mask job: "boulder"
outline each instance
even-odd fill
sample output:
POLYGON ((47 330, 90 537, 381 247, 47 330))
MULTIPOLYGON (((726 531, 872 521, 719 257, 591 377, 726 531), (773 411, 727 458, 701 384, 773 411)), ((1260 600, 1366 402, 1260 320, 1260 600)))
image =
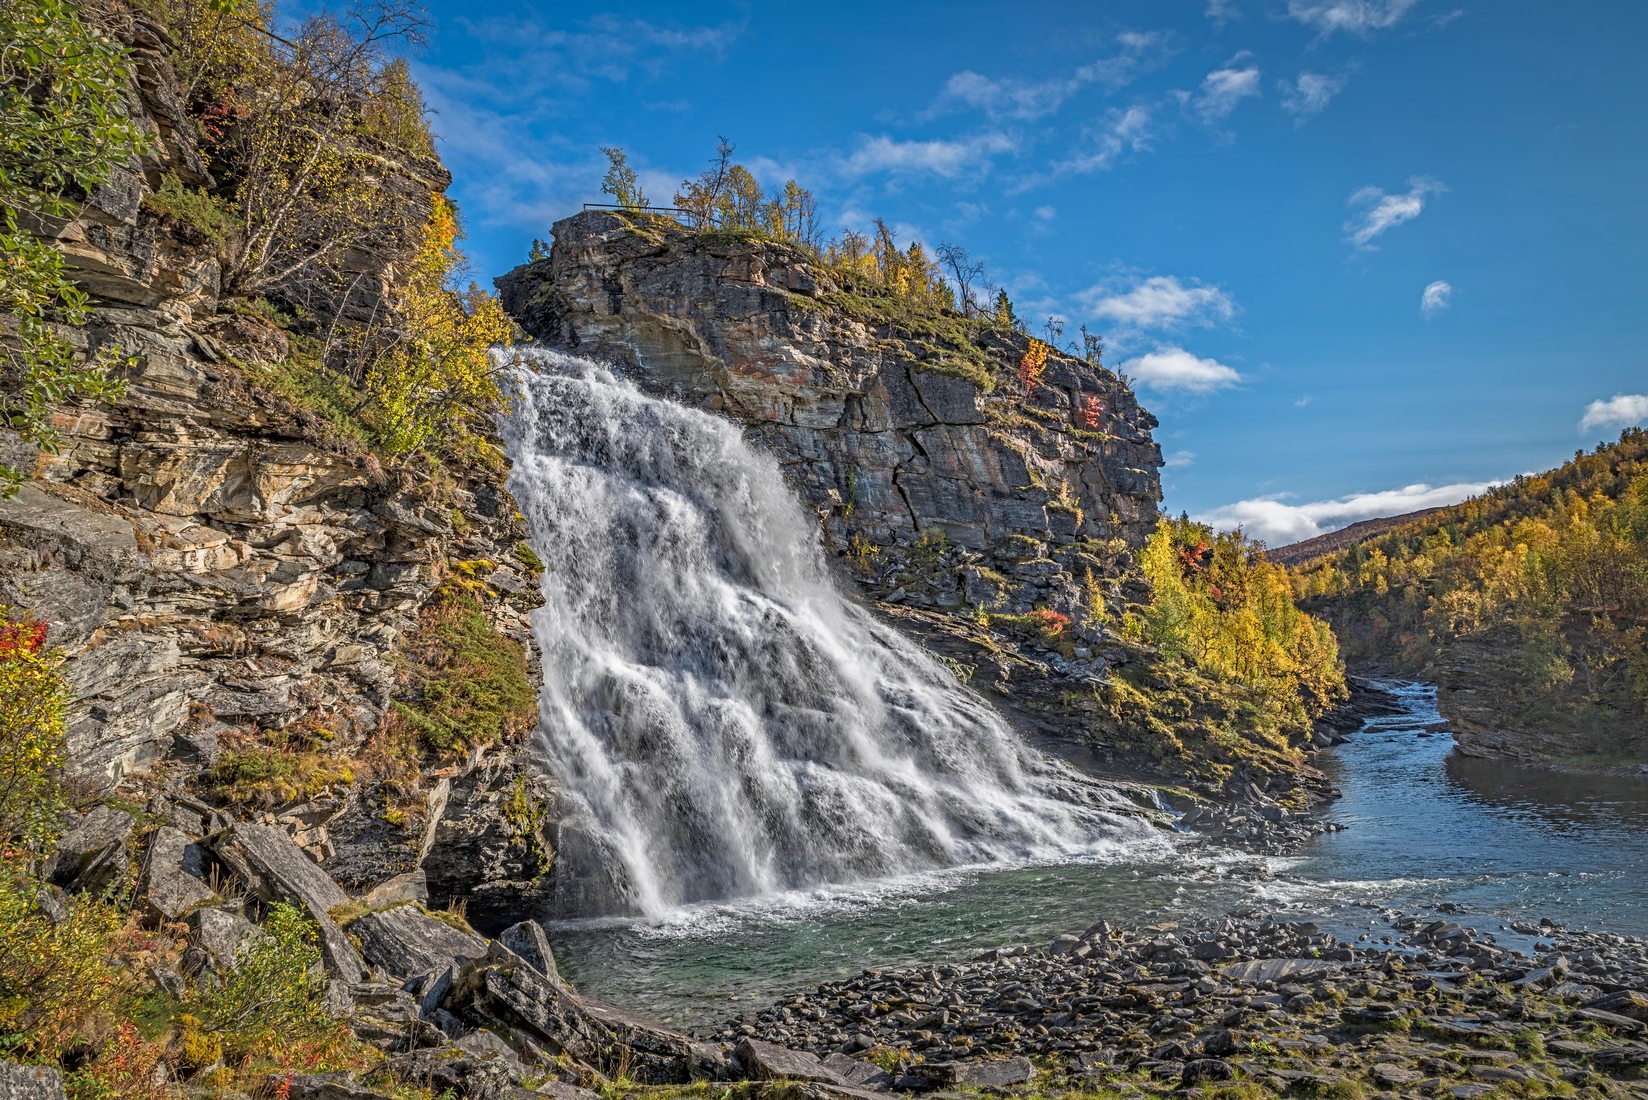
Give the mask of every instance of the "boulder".
POLYGON ((23 1066, 9 1061, 0 1061, 0 1100, 64 1100, 65 1093, 58 1070, 44 1067, 23 1066))
POLYGON ((555 979, 559 977, 551 946, 541 925, 534 921, 525 921, 511 926, 498 935, 497 940, 546 976, 555 979))
POLYGON ((971 1087, 976 1088, 1000 1088, 1028 1082, 1034 1074, 1034 1068, 1027 1057, 1014 1056, 1008 1058, 990 1061, 956 1061, 916 1064, 910 1068, 910 1075, 926 1081, 939 1088, 971 1087))
POLYGON ((161 826, 151 835, 139 883, 139 896, 153 917, 161 921, 176 921, 213 899, 214 893, 208 885, 207 853, 202 845, 192 842, 184 832, 171 826, 161 826))
POLYGON ((851 1085, 874 1090, 890 1088, 893 1080, 892 1076, 877 1066, 835 1051, 822 1059, 823 1066, 851 1085))
POLYGON ((414 905, 401 905, 379 912, 369 913, 352 922, 347 930, 359 943, 361 953, 367 961, 401 978, 442 970, 485 955, 488 942, 471 932, 463 931, 427 914, 414 905))
POLYGON ((440 1045, 446 1041, 446 1035, 437 1027, 424 1019, 418 999, 404 989, 383 983, 358 983, 348 988, 350 1025, 357 1037, 384 1050, 393 1052, 440 1045))
POLYGON ((1603 1011, 1630 1018, 1642 1022, 1648 1023, 1648 996, 1634 990, 1623 990, 1587 1002, 1584 1007, 1603 1011))
POLYGON ((232 968, 247 945, 264 934, 244 914, 241 908, 235 904, 197 908, 187 918, 190 929, 190 943, 183 960, 185 973, 196 975, 207 969, 221 974, 232 968))
POLYGON ((212 839, 215 852, 256 895, 265 902, 287 901, 304 907, 319 928, 322 952, 330 972, 348 981, 358 981, 365 975, 365 964, 330 914, 350 902, 349 897, 283 830, 268 826, 240 821, 212 839))
POLYGON ((1338 971, 1339 965, 1331 961, 1319 959, 1284 958, 1280 959, 1259 959, 1229 964, 1223 968, 1224 975, 1231 980, 1261 983, 1274 982, 1291 979, 1318 977, 1338 971))
POLYGON ((531 1040, 609 1074, 623 1072, 640 1084, 682 1083, 696 1078, 726 1076, 726 1060, 712 1044, 695 1042, 683 1034, 615 1006, 580 997, 556 977, 546 975, 499 942, 493 942, 484 957, 463 965, 440 1002, 443 1008, 475 1027, 502 1027, 519 1031, 531 1040))
POLYGON ((398 1094, 376 1090, 358 1084, 353 1073, 337 1072, 331 1073, 301 1075, 288 1077, 276 1073, 268 1078, 269 1095, 281 1095, 283 1091, 288 1100, 395 1100, 398 1094))
POLYGON ((544 975, 500 943, 492 943, 485 956, 463 965, 440 1001, 442 1007, 474 1028, 498 1024, 513 1028, 577 1060, 594 1064, 612 1041, 610 1033, 584 1011, 575 994, 560 980, 544 975))
POLYGON ((847 1084, 847 1079, 825 1065, 817 1056, 753 1039, 746 1038, 734 1048, 734 1058, 746 1076, 761 1080, 787 1079, 847 1084))
POLYGON ((482 1033, 492 1039, 494 1044, 473 1040, 466 1045, 461 1041, 391 1057, 386 1067, 399 1078, 426 1087, 435 1095, 450 1095, 470 1100, 499 1100, 522 1078, 523 1070, 519 1061, 508 1048, 489 1033, 482 1033))
POLYGON ((470 923, 483 934, 493 936, 516 922, 523 912, 539 912, 548 908, 550 894, 549 870, 554 856, 548 813, 524 822, 508 810, 518 786, 532 803, 547 807, 553 797, 553 786, 537 767, 521 756, 494 756, 478 762, 466 773, 454 778, 434 821, 423 863, 429 905, 437 908, 461 900, 470 923))
POLYGON ((127 843, 135 825, 131 814, 107 805, 97 805, 59 838, 57 851, 46 866, 46 877, 53 884, 71 890, 98 893, 119 881, 127 872, 129 854, 127 843))

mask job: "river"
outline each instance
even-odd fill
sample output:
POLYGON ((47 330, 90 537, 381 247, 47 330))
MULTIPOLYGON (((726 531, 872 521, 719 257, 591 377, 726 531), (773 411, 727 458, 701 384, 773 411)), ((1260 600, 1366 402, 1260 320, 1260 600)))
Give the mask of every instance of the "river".
POLYGON ((968 955, 990 946, 1034 941, 1104 920, 1133 923, 1218 912, 1253 911, 1322 922, 1343 934, 1378 936, 1386 926, 1380 910, 1433 911, 1494 931, 1507 943, 1533 942, 1505 926, 1542 919, 1648 936, 1648 888, 1639 869, 1648 866, 1648 780, 1574 775, 1460 757, 1438 723, 1433 688, 1391 681, 1403 712, 1371 720, 1343 744, 1322 752, 1317 761, 1344 792, 1325 814, 1346 828, 1320 836, 1293 857, 1265 858, 1223 849, 1189 837, 1146 861, 1054 862, 1028 866, 958 870, 771 897, 760 902, 684 907, 658 920, 558 922, 551 929, 562 971, 583 992, 685 1025, 708 1025, 749 1006, 869 967, 968 955))

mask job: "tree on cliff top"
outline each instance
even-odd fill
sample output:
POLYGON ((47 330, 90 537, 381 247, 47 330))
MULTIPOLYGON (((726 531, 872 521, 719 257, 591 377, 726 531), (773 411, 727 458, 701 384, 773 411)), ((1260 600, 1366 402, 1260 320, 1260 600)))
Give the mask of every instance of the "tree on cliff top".
POLYGON ((617 204, 627 210, 639 210, 648 206, 648 200, 640 185, 637 174, 629 164, 624 150, 618 147, 602 147, 603 154, 608 158, 609 166, 600 188, 603 193, 612 196, 617 204))
MULTIPOLYGON (((124 51, 117 42, 86 22, 66 0, 10 0, 0 7, 0 424, 16 432, 26 443, 50 451, 59 437, 49 418, 54 407, 72 398, 109 398, 119 391, 113 371, 120 358, 117 348, 102 347, 88 357, 63 333, 62 326, 83 326, 88 314, 88 298, 66 277, 62 254, 31 231, 75 214, 84 196, 140 151, 144 137, 123 112, 127 71, 124 51)), ((0 496, 14 495, 28 471, 0 463, 0 496)))

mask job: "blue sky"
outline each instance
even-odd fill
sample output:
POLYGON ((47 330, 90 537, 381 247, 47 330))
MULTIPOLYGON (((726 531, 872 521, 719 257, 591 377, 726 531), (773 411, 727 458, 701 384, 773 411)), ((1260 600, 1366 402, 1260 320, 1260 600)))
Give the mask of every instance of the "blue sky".
POLYGON ((635 3, 609 10, 497 0, 485 6, 434 0, 432 39, 415 61, 483 279, 521 262, 533 238, 598 194, 605 143, 625 147, 655 202, 703 167, 721 133, 766 184, 793 177, 816 193, 828 232, 882 216, 906 238, 965 243, 1037 329, 1050 314, 1105 335, 1107 364, 1128 372, 1161 422, 1166 508, 1236 525, 1278 544, 1371 516, 1457 499, 1498 479, 1547 467, 1648 417, 1648 71, 1648 3, 1610 0, 1564 5, 1523 0, 1188 0, 1184 3, 635 3))

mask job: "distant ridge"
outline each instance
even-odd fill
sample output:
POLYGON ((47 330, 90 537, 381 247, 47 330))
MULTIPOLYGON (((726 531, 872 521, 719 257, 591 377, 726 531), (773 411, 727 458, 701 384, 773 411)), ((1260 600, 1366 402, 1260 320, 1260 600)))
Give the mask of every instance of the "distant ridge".
POLYGON ((1294 567, 1375 538, 1394 528, 1419 520, 1444 510, 1436 507, 1390 517, 1382 517, 1361 521, 1341 529, 1281 547, 1266 549, 1267 559, 1279 565, 1294 567))

